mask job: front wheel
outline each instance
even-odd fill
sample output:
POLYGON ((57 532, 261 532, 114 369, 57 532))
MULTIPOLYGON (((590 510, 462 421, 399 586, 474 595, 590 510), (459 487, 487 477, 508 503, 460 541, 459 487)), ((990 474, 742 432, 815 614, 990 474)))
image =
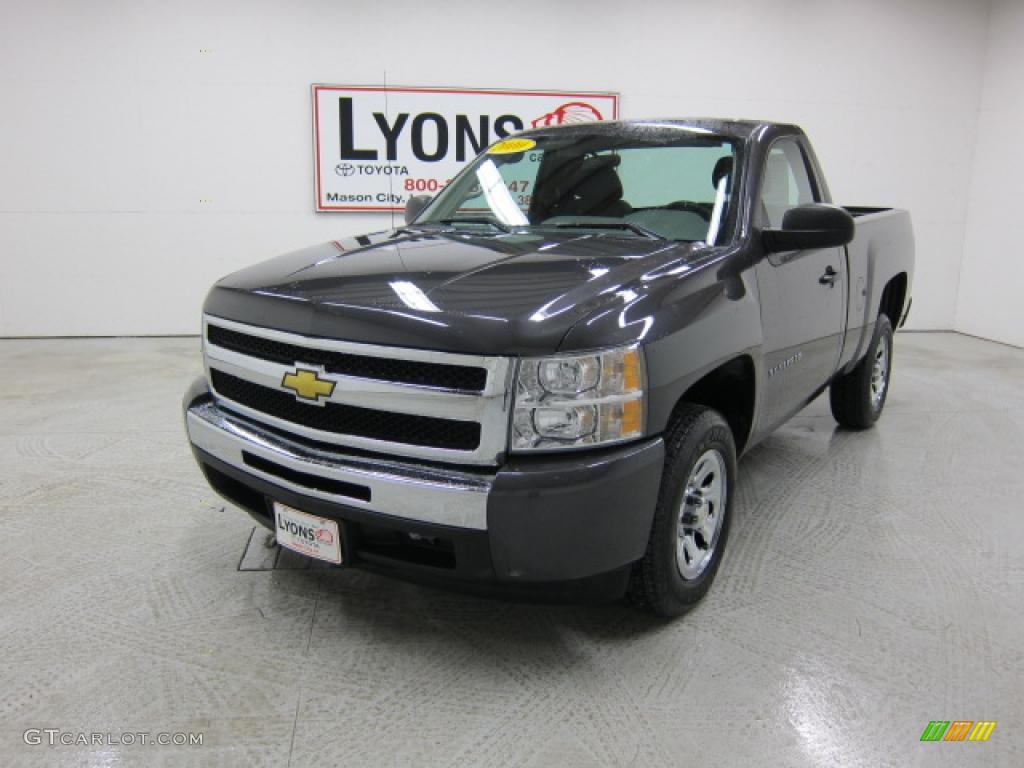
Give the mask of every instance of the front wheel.
POLYGON ((630 587, 630 597, 662 616, 678 616, 704 596, 715 577, 728 536, 736 465, 736 453, 732 432, 724 418, 715 411, 699 405, 684 405, 680 409, 666 435, 666 461, 657 505, 646 552, 642 560, 635 564, 630 587))
POLYGON ((833 416, 840 425, 854 429, 865 429, 873 425, 881 415, 887 396, 891 377, 893 356, 893 332, 891 323, 886 315, 882 314, 878 318, 874 334, 866 355, 851 371, 834 379, 830 387, 830 405, 833 416))

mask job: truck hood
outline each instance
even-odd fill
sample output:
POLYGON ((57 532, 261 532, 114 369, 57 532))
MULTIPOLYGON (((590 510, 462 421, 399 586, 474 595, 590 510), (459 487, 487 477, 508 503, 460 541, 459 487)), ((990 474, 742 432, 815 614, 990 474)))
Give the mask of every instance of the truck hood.
POLYGON ((502 236, 398 231, 330 242, 295 252, 247 268, 218 281, 206 299, 206 313, 245 323, 303 334, 377 344, 470 353, 541 354, 556 351, 571 328, 586 317, 626 306, 640 298, 646 277, 694 258, 699 250, 689 244, 615 235, 510 233, 502 236))

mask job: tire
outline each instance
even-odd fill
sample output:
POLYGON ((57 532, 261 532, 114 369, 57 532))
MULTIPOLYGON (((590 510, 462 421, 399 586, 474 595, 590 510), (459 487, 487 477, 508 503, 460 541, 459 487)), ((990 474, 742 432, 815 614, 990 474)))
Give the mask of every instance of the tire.
POLYGON ((728 538, 736 472, 736 452, 731 428, 719 413, 703 406, 684 404, 678 410, 666 435, 666 459, 655 513, 645 555, 634 565, 629 590, 631 600, 662 616, 673 617, 682 614, 705 595, 714 579, 728 538), (706 531, 711 537, 710 547, 704 537, 706 531))
POLYGON ((878 318, 873 336, 866 355, 851 371, 834 379, 830 386, 830 405, 833 416, 839 424, 845 427, 859 430, 871 427, 879 418, 885 405, 891 379, 893 352, 893 331, 890 319, 882 313, 878 318))

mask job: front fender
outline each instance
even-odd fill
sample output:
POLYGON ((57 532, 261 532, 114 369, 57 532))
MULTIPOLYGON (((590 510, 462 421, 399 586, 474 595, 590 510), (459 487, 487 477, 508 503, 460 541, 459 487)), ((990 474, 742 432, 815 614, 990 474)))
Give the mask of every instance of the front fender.
MULTIPOLYGON (((683 263, 657 273, 651 273, 618 290, 623 301, 573 325, 560 346, 564 350, 580 350, 631 344, 638 341, 644 345, 646 355, 648 394, 647 433, 653 435, 664 431, 673 410, 685 392, 705 375, 724 363, 746 354, 752 357, 756 377, 761 369, 762 329, 756 279, 752 269, 738 275, 744 289, 738 291, 720 276, 721 259, 712 259, 700 264, 683 263)), ((755 392, 761 391, 755 381, 755 392)))

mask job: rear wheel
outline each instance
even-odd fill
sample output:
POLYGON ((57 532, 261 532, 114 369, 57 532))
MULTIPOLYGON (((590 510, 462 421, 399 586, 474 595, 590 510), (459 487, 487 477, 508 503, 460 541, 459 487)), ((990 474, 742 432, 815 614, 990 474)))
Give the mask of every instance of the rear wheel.
POLYGON ((893 353, 893 332, 890 320, 883 314, 878 317, 874 334, 867 353, 852 371, 835 379, 830 386, 830 403, 832 414, 839 424, 854 429, 864 429, 873 425, 879 418, 884 407, 891 377, 893 353))
POLYGON ((715 577, 728 536, 736 463, 735 448, 731 430, 721 415, 705 406, 682 405, 666 436, 666 462, 651 532, 644 558, 635 564, 630 587, 630 598, 662 616, 678 616, 704 596, 715 577))

